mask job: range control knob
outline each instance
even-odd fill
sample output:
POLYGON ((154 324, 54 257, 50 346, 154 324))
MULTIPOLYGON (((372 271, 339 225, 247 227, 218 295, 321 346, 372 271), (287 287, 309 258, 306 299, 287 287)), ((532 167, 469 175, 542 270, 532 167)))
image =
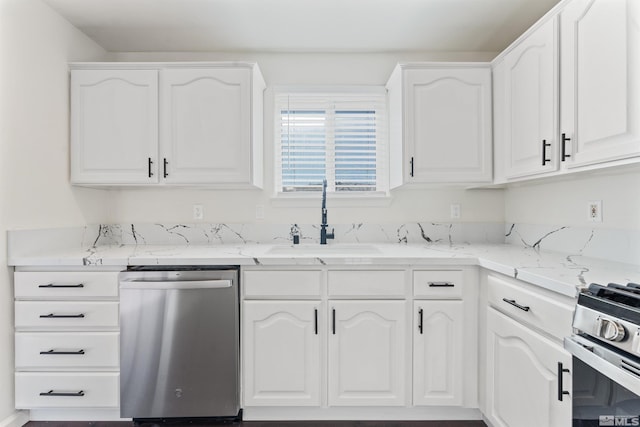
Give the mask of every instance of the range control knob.
POLYGON ((600 317, 597 318, 596 333, 597 336, 606 340, 615 342, 622 341, 626 336, 626 330, 620 323, 613 320, 600 317))

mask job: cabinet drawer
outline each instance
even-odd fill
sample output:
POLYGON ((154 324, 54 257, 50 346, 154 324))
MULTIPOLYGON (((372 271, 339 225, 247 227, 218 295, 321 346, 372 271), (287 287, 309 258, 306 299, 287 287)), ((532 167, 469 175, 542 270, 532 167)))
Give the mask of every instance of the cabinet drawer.
POLYGON ((118 272, 15 272, 14 277, 15 299, 34 298, 62 298, 66 299, 71 298, 87 299, 97 297, 107 297, 116 298, 118 294, 118 272))
POLYGON ((46 332, 42 333, 17 332, 15 336, 15 365, 17 370, 63 368, 81 370, 88 368, 96 368, 117 369, 119 365, 119 336, 118 332, 90 333, 75 332, 69 333, 46 332))
POLYGON ((276 270, 272 271, 245 271, 243 277, 243 283, 244 293, 246 297, 267 297, 271 296, 284 297, 316 297, 320 296, 321 290, 322 272, 319 270, 276 270))
POLYGON ((40 408, 87 407, 95 408, 104 407, 117 407, 119 403, 119 373, 15 373, 15 405, 17 409, 40 408))
POLYGON ((527 323, 559 339, 571 335, 572 329, 573 305, 562 303, 559 299, 564 297, 558 294, 556 299, 552 296, 544 294, 542 290, 536 292, 523 283, 519 283, 515 280, 509 280, 493 276, 488 276, 488 300, 490 304, 513 318, 527 323))
POLYGON ((414 296, 430 299, 461 299, 463 294, 463 271, 459 270, 419 270, 413 272, 413 288, 414 296))
POLYGON ((15 301, 15 329, 25 328, 38 329, 54 329, 59 328, 72 329, 95 328, 117 328, 119 323, 118 302, 89 302, 83 301, 79 302, 37 301, 15 301))
POLYGON ((328 271, 328 290, 329 296, 336 296, 397 297, 405 297, 405 270, 359 270, 343 271, 328 271))

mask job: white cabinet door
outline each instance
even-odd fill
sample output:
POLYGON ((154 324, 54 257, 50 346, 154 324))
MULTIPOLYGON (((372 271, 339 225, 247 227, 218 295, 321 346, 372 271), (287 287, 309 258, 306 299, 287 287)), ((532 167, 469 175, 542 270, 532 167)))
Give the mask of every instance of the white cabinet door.
POLYGON ((251 97, 251 69, 162 69, 160 83, 161 105, 160 113, 162 128, 161 136, 162 160, 162 173, 167 183, 250 183, 252 166, 251 161, 252 114, 251 97))
POLYGON ((561 362, 564 369, 571 369, 571 356, 561 346, 543 337, 512 319, 489 307, 487 319, 487 406, 485 415, 494 427, 565 427, 571 425, 571 397, 564 396, 561 402, 558 398, 559 384, 563 391, 571 392, 571 374, 563 371, 560 385, 557 371, 561 362))
POLYGON ((331 301, 329 307, 328 374, 328 406, 401 406, 405 404, 405 379, 407 375, 405 371, 405 301, 331 301))
POLYGON ((558 106, 558 92, 557 75, 558 71, 557 32, 557 18, 552 18, 542 25, 503 58, 504 63, 502 73, 504 93, 500 100, 505 103, 502 107, 504 111, 500 132, 505 144, 505 177, 513 178, 555 171, 559 165, 557 152, 558 106))
POLYGON ((417 321, 413 333, 414 352, 413 371, 413 405, 436 405, 441 406, 462 404, 463 368, 462 348, 463 344, 463 301, 437 301, 414 301, 414 317, 417 321))
POLYGON ((71 182, 77 184, 125 184, 154 183, 158 181, 157 169, 158 117, 158 87, 156 70, 71 70, 71 182))
POLYGON ((636 0, 572 0, 561 13, 561 87, 562 91, 561 130, 570 140, 566 144, 566 151, 571 157, 566 160, 567 167, 579 166, 640 155, 640 3, 636 0))
POLYGON ((405 115, 404 119, 406 159, 405 182, 421 183, 442 182, 489 182, 492 177, 491 165, 492 129, 491 106, 491 70, 487 67, 457 67, 446 68, 439 67, 421 69, 411 68, 404 71, 405 115))
POLYGON ((244 404, 248 406, 320 406, 320 380, 322 372, 320 361, 320 334, 325 332, 318 323, 321 319, 320 302, 314 301, 245 301, 243 305, 244 404))

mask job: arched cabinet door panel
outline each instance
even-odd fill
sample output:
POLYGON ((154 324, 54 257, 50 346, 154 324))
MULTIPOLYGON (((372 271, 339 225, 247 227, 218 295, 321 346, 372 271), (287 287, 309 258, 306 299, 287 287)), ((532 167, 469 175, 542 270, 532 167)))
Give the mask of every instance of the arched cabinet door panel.
MULTIPOLYGON (((562 363, 563 368, 571 370, 571 356, 562 347, 492 308, 488 308, 487 321, 487 406, 485 414, 491 423, 497 427, 537 427, 541 426, 558 427, 571 425, 571 397, 558 400, 558 363, 562 363)), ((563 372, 562 389, 571 393, 571 372, 563 372)))
POLYGON ((377 406, 400 406, 405 404, 405 312, 405 303, 401 301, 330 301, 328 317, 329 328, 328 371, 329 406, 358 406, 362 405, 377 406))
POLYGON ((640 3, 636 0, 573 0, 561 12, 561 112, 560 132, 568 139, 565 150, 569 156, 564 161, 569 168, 636 156, 640 156, 640 3))
POLYGON ((71 182, 78 184, 145 184, 158 182, 158 72, 154 70, 71 70, 71 182))
POLYGON ((248 406, 320 406, 320 380, 322 372, 320 362, 320 301, 245 301, 243 305, 244 403, 248 406))

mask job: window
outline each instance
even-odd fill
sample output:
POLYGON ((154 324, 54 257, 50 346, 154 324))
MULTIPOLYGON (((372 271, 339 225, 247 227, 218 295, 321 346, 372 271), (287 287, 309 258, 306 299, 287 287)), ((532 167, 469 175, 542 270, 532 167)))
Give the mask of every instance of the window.
POLYGON ((328 184, 327 191, 336 193, 367 194, 386 193, 388 185, 386 162, 387 136, 386 93, 379 88, 375 93, 276 93, 276 162, 277 192, 282 193, 321 191, 323 179, 327 179, 328 184))

